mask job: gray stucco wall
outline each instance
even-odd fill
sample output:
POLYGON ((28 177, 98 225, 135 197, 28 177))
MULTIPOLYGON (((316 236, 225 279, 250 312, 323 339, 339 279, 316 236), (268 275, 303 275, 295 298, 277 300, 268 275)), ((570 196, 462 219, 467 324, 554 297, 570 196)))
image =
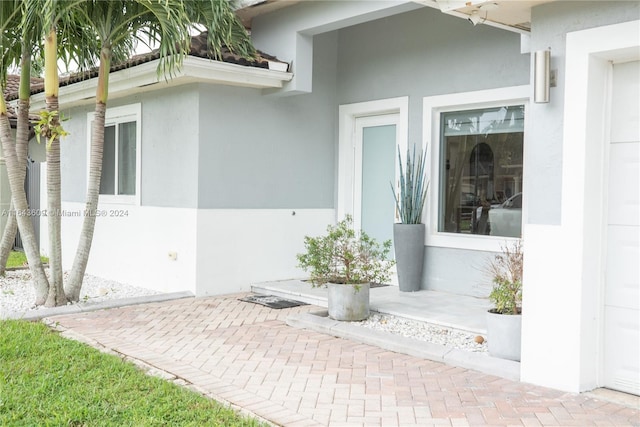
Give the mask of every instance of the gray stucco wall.
POLYGON ((140 97, 142 102, 143 142, 142 147, 141 204, 147 206, 196 208, 197 204, 198 190, 197 184, 198 174, 198 137, 200 133, 199 124, 199 86, 194 84, 146 94, 140 97))
MULTIPOLYGON (((197 200, 198 128, 198 93, 196 84, 146 93, 113 100, 108 103, 108 109, 120 106, 141 103, 142 162, 140 174, 141 180, 141 204, 148 206, 175 207, 196 207, 197 200)), ((64 124, 70 135, 61 143, 62 159, 61 165, 62 183, 62 196, 65 201, 84 202, 86 194, 87 164, 88 149, 87 114, 93 111, 93 105, 62 111, 70 120, 64 124)))
POLYGON ((527 120, 537 125, 528 127, 527 165, 525 171, 525 182, 528 200, 528 223, 555 225, 560 224, 561 214, 562 159, 563 124, 564 106, 566 33, 606 25, 640 19, 640 2, 633 1, 611 2, 575 2, 562 1, 541 5, 532 9, 531 51, 551 48, 551 70, 557 70, 557 87, 551 89, 551 96, 549 104, 539 104, 531 103, 527 120))
MULTIPOLYGON (((65 130, 69 132, 69 136, 62 139, 60 144, 61 150, 61 196, 63 201, 80 202, 84 202, 86 194, 87 168, 87 155, 88 151, 87 140, 87 113, 93 111, 93 106, 85 106, 61 111, 62 115, 70 119, 63 123, 65 130)), ((43 163, 42 168, 46 168, 46 164, 43 163)))
POLYGON ((423 271, 423 288, 479 297, 486 297, 490 293, 491 281, 483 271, 487 264, 494 254, 490 252, 438 247, 426 247, 423 271))
POLYGON ((200 101, 198 208, 224 209, 333 208, 334 202, 335 147, 337 121, 337 106, 335 98, 336 56, 336 33, 314 37, 314 58, 313 93, 291 97, 265 96, 259 90, 208 85, 199 85, 200 101))
POLYGON ((422 141, 422 97, 427 96, 529 84, 529 55, 520 53, 520 35, 483 25, 473 26, 465 20, 446 15, 435 9, 426 7, 421 9, 381 19, 341 30, 339 35, 338 102, 342 104, 409 95, 409 142, 422 141))

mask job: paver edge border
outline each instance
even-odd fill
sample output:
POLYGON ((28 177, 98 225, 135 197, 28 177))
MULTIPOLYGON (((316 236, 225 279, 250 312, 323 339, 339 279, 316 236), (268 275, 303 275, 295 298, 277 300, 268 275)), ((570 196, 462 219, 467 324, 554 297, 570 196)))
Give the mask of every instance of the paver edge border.
POLYGON ((392 334, 387 332, 367 329, 346 322, 342 322, 331 319, 327 316, 327 310, 313 312, 294 314, 288 317, 286 321, 287 325, 298 328, 308 329, 338 337, 376 346, 392 351, 438 362, 444 363, 448 365, 470 369, 516 381, 520 381, 520 362, 496 358, 484 353, 470 352, 457 349, 453 349, 437 344, 417 340, 392 334), (420 342, 420 347, 416 346, 416 342, 420 342))
POLYGON ((143 296, 118 299, 107 300, 95 303, 89 302, 81 302, 58 307, 45 308, 31 312, 10 312, 0 315, 0 320, 13 319, 31 321, 38 321, 46 318, 60 315, 73 314, 142 304, 189 298, 195 298, 195 295, 189 291, 155 294, 143 296))

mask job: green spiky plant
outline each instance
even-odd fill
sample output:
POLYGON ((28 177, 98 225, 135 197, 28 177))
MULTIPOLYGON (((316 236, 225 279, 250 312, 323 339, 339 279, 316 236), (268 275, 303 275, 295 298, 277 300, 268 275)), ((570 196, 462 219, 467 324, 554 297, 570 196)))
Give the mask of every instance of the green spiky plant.
POLYGON ((429 184, 426 174, 426 157, 422 151, 416 156, 416 148, 414 144, 412 155, 408 147, 407 150, 405 167, 403 164, 399 147, 398 150, 398 160, 400 175, 399 195, 396 190, 393 183, 390 183, 401 222, 404 224, 420 224, 423 210, 426 200, 429 184))
POLYGON ((326 235, 317 237, 305 237, 304 242, 306 253, 296 255, 300 267, 311 274, 310 280, 315 287, 326 283, 349 284, 384 283, 390 279, 390 268, 394 265, 394 261, 387 259, 391 248, 391 241, 387 240, 381 245, 363 231, 354 230, 352 217, 348 215, 335 226, 328 225, 326 235))

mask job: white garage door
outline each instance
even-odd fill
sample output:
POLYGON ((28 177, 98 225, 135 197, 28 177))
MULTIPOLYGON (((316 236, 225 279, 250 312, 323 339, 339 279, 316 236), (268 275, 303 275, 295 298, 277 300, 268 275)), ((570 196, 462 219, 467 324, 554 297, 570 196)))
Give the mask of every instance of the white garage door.
POLYGON ((606 276, 605 282, 603 385, 610 388, 640 395, 640 253, 639 249, 640 229, 640 61, 613 65, 610 162, 609 167, 606 276))

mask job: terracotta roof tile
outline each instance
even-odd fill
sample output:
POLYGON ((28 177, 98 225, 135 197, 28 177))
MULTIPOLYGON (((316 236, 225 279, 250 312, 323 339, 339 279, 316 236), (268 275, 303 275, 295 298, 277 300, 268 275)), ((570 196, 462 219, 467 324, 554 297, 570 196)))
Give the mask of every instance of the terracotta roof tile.
MULTIPOLYGON (((5 86, 3 89, 3 93, 6 101, 10 100, 17 99, 18 95, 20 79, 20 75, 8 75, 6 79, 5 86)), ((42 89, 45 81, 41 78, 31 78, 31 90, 33 94, 34 89, 42 89)), ((8 112, 8 116, 11 121, 16 119, 15 111, 11 106, 7 106, 8 112)))
MULTIPOLYGON (((257 68, 269 68, 269 61, 283 62, 272 56, 259 51, 255 60, 249 60, 233 53, 225 46, 222 50, 222 62, 257 68)), ((150 62, 159 58, 159 53, 157 49, 147 53, 133 56, 126 61, 112 65, 111 72, 117 71, 150 62)), ((212 54, 207 46, 207 41, 208 33, 205 31, 198 35, 192 37, 189 55, 202 58, 212 58, 212 54)), ((60 79, 60 87, 65 86, 89 79, 94 78, 98 76, 98 67, 86 71, 77 73, 60 79)), ((44 89, 43 81, 34 84, 32 79, 31 94, 41 93, 44 89)), ((15 86, 15 91, 5 91, 5 99, 8 101, 18 99, 17 86, 15 86)))

